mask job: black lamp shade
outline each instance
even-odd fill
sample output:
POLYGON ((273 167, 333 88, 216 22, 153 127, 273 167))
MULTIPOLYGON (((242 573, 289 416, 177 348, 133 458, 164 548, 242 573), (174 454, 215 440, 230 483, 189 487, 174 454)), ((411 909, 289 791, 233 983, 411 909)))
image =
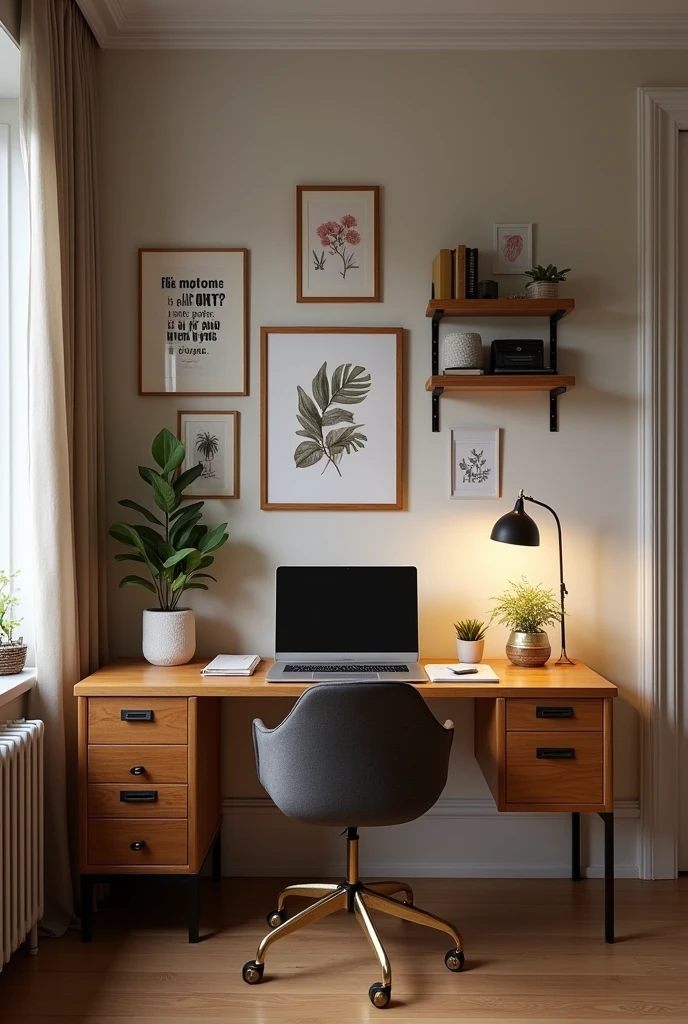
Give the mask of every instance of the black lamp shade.
POLYGON ((495 524, 490 535, 492 540, 512 544, 524 546, 539 546, 540 538, 537 524, 523 509, 523 498, 518 498, 513 510, 500 518, 495 524))

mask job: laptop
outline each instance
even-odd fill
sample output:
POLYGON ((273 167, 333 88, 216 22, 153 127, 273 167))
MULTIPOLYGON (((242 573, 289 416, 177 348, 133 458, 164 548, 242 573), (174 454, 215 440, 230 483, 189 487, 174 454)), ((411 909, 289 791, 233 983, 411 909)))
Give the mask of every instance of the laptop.
POLYGON ((327 567, 279 566, 276 571, 276 602, 275 663, 267 675, 267 682, 352 680, 425 682, 427 677, 419 662, 417 568, 405 566, 337 566, 327 567))

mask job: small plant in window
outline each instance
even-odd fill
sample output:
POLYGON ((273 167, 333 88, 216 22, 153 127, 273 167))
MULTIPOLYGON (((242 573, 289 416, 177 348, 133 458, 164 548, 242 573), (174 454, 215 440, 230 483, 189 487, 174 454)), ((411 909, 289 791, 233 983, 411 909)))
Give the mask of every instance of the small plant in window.
POLYGON ((20 625, 22 620, 14 616, 14 610, 19 602, 16 592, 12 592, 12 582, 18 577, 19 573, 15 572, 8 573, 0 569, 0 675, 14 674, 22 671, 26 660, 27 647, 23 642, 23 637, 15 638, 15 634, 20 625))

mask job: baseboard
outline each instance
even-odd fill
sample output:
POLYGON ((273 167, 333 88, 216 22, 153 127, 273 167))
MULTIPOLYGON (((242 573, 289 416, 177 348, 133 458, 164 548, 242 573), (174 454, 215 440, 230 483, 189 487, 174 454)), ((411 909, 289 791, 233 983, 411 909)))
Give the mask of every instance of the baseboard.
MULTIPOLYGON (((384 829, 367 829, 362 833, 361 872, 369 876, 507 878, 570 878, 570 814, 498 813, 491 799, 445 797, 416 822, 384 829)), ((306 875, 336 877, 342 872, 342 849, 338 830, 306 826, 284 817, 268 798, 229 798, 224 800, 224 872, 234 876, 306 875)), ((616 878, 639 878, 638 859, 639 802, 619 801, 615 806, 616 830, 616 878)), ((583 874, 590 878, 603 878, 602 823, 596 815, 583 815, 583 874)))

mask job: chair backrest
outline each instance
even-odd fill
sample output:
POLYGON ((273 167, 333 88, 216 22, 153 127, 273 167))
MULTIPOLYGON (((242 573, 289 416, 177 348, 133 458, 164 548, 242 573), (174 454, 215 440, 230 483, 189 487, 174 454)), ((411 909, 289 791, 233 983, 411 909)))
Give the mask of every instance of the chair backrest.
POLYGON ((259 719, 252 723, 259 781, 285 815, 310 823, 349 826, 395 825, 419 817, 436 802, 446 782, 453 731, 439 724, 414 686, 401 682, 341 682, 315 684, 306 691, 280 725, 269 731, 259 719))

